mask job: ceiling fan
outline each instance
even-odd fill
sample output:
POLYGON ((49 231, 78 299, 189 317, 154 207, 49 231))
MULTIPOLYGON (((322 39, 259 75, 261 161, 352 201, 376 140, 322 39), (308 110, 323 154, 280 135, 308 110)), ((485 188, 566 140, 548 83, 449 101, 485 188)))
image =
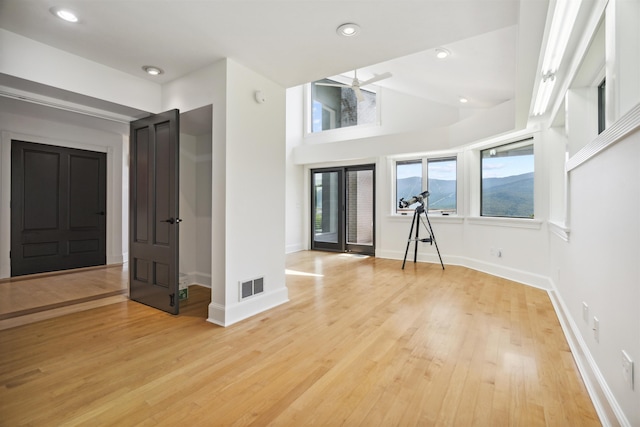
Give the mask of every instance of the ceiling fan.
POLYGON ((326 86, 346 88, 351 88, 355 92, 357 100, 361 102, 364 98, 361 91, 361 87, 383 80, 392 76, 390 72, 383 73, 365 81, 358 80, 357 75, 357 70, 354 70, 354 78, 351 84, 331 83, 323 83, 319 82, 315 85, 322 86, 326 86))

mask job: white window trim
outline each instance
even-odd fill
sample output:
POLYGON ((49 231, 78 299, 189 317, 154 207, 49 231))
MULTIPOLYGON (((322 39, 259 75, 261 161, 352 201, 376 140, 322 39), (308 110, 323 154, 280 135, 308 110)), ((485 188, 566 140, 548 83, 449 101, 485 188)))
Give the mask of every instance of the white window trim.
POLYGON ((461 219, 460 210, 462 196, 460 191, 461 187, 461 165, 462 159, 461 152, 438 152, 436 153, 430 153, 426 155, 412 156, 406 156, 390 158, 390 171, 391 179, 390 184, 391 192, 391 208, 389 216, 395 218, 413 217, 413 210, 409 210, 404 212, 398 212, 396 203, 397 199, 397 164, 403 162, 421 161, 422 165, 422 189, 427 188, 427 177, 428 160, 456 160, 456 213, 444 213, 436 211, 428 212, 429 217, 455 218, 460 217, 461 219))

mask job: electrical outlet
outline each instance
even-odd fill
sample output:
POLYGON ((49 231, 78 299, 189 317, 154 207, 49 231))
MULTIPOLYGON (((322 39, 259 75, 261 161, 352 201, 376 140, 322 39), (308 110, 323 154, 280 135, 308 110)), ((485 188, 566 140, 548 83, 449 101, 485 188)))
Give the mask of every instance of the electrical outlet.
POLYGON ((594 337, 597 343, 598 341, 599 343, 599 320, 598 318, 594 316, 593 319, 593 327, 594 337))
POLYGON ((492 256, 496 256, 496 248, 492 247, 490 249, 490 255, 492 256))
POLYGON ((634 389, 634 375, 633 362, 629 355, 623 350, 622 353, 622 369, 625 380, 632 390, 634 389))
POLYGON ((503 255, 503 250, 500 248, 498 248, 496 254, 498 258, 501 258, 503 255))
POLYGON ((582 308, 583 320, 587 323, 588 323, 589 317, 589 308, 586 302, 583 302, 582 304, 582 308))

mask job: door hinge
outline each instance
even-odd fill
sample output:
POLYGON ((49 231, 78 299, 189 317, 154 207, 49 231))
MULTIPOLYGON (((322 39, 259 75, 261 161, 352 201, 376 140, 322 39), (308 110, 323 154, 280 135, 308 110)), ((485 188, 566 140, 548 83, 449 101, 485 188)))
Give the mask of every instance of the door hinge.
POLYGON ((173 293, 169 295, 170 299, 170 306, 173 307, 175 306, 175 293, 173 293))

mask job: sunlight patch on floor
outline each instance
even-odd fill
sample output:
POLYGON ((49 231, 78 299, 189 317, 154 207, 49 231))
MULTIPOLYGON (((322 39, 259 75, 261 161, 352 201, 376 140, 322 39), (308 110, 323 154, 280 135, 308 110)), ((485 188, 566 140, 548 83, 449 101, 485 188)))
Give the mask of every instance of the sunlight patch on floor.
POLYGON ((320 274, 310 273, 293 270, 287 269, 285 269, 285 274, 288 275, 306 276, 313 277, 324 277, 324 275, 320 274))

